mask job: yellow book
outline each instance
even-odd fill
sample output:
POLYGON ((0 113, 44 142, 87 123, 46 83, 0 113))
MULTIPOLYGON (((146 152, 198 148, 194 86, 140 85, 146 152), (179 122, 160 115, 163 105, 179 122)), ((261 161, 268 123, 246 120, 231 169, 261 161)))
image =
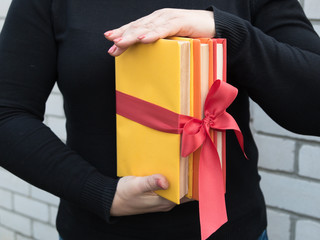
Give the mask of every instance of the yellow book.
MULTIPOLYGON (((131 47, 116 59, 116 90, 133 96, 157 105, 180 114, 190 115, 190 46, 190 42, 164 39, 161 39, 156 42, 151 44, 137 44, 131 47)), ((169 189, 156 191, 159 195, 164 197, 173 202, 179 204, 181 198, 187 194, 188 190, 188 159, 181 157, 180 152, 181 136, 178 134, 171 134, 151 129, 121 116, 117 115, 117 172, 118 176, 126 176, 130 175, 139 176, 144 176, 154 174, 163 174, 168 180, 170 185, 169 189)))

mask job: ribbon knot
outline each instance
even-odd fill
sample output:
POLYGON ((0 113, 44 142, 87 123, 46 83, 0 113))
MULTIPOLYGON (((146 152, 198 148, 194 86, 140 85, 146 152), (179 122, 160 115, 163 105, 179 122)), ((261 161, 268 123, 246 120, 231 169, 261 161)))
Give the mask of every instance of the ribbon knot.
POLYGON ((213 128, 214 126, 214 118, 209 114, 207 114, 203 120, 204 125, 207 131, 208 130, 210 129, 208 128, 213 128))

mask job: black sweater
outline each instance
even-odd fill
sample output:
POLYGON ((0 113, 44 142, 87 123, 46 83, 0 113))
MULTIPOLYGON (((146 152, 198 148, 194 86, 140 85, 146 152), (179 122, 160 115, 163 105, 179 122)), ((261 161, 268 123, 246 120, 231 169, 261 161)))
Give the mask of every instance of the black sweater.
POLYGON ((197 201, 183 204, 166 213, 156 213, 116 218, 110 218, 109 211, 117 184, 116 171, 114 58, 106 54, 111 43, 104 39, 103 33, 164 7, 203 9, 213 6, 217 36, 228 39, 228 81, 239 89, 238 97, 228 110, 236 120, 244 135, 245 151, 250 160, 244 158, 233 132, 227 133, 227 190, 226 199, 229 221, 211 239, 233 239, 255 240, 266 227, 265 205, 259 185, 260 178, 257 171, 258 153, 249 126, 249 97, 259 104, 278 124, 296 133, 320 135, 318 124, 320 120, 320 41, 296 0, 165 0, 159 1, 137 0, 13 0, 0 39, 0 165, 25 180, 61 198, 57 222, 57 227, 64 240, 83 239, 97 240, 104 239, 200 239, 197 201), (64 107, 67 120, 67 144, 62 143, 42 122, 47 98, 56 80, 64 98, 64 107))

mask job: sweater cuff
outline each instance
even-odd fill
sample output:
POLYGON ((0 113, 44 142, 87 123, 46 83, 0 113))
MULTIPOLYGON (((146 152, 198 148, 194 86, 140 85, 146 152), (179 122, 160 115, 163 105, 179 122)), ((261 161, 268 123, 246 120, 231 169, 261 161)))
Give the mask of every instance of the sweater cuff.
POLYGON ((227 52, 228 56, 232 57, 232 59, 240 54, 240 53, 243 48, 243 44, 248 36, 248 30, 244 19, 241 18, 234 15, 221 10, 213 6, 212 6, 207 9, 213 11, 214 15, 215 27, 216 33, 215 38, 226 38, 227 40, 228 51, 227 52))
POLYGON ((90 211, 94 213, 106 221, 110 223, 110 211, 117 186, 119 179, 114 179, 103 175, 97 172, 90 174, 80 196, 80 201, 83 206, 90 211))

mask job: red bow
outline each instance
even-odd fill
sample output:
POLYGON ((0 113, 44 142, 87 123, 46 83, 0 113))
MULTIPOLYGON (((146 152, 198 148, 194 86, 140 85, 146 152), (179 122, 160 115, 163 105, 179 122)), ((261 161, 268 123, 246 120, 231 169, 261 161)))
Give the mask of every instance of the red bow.
POLYGON ((210 129, 221 131, 229 129, 234 130, 238 139, 240 145, 243 151, 243 139, 242 134, 236 122, 231 115, 226 112, 226 110, 234 100, 237 94, 237 89, 217 79, 210 89, 204 105, 205 118, 202 120, 186 116, 180 116, 181 125, 183 126, 182 141, 182 156, 187 156, 202 146, 201 150, 199 166, 199 202, 202 239, 206 239, 222 225, 227 221, 224 193, 224 187, 223 178, 219 156, 210 136, 210 129))

